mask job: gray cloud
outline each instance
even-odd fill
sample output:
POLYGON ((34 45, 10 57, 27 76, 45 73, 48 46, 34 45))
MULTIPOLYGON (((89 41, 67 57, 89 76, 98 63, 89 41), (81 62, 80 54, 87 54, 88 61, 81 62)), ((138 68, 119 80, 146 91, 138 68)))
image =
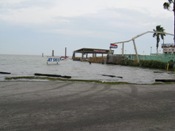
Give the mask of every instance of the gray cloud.
MULTIPOLYGON (((132 8, 106 7, 108 8, 99 9, 94 12, 85 13, 76 15, 60 15, 61 10, 52 10, 52 8, 57 1, 55 0, 51 2, 47 0, 25 0, 12 4, 8 3, 4 4, 0 3, 1 8, 0 9, 1 14, 0 17, 0 26, 3 27, 0 34, 4 34, 0 36, 1 42, 5 44, 0 49, 1 53, 3 49, 10 47, 13 49, 16 47, 21 48, 25 45, 31 50, 35 50, 41 52, 44 50, 52 50, 52 47, 62 47, 67 46, 71 52, 75 49, 83 47, 108 48, 110 42, 115 42, 120 41, 127 40, 135 36, 140 33, 153 29, 157 25, 162 25, 167 32, 173 32, 173 14, 171 19, 169 15, 170 12, 164 11, 166 13, 161 16, 157 16, 154 11, 152 14, 149 9, 143 8, 144 9, 138 8, 136 9, 132 8), (41 48, 34 49, 36 45, 41 48)), ((149 52, 151 46, 154 46, 155 42, 155 38, 152 38, 152 34, 143 37, 136 40, 138 47, 139 52, 143 53, 143 49, 145 49, 145 52, 149 52)), ((133 52, 132 43, 128 43, 125 49, 129 52, 133 52)), ((167 38, 166 42, 167 41, 171 41, 172 38, 167 38)), ((120 49, 117 50, 120 52, 120 49)))

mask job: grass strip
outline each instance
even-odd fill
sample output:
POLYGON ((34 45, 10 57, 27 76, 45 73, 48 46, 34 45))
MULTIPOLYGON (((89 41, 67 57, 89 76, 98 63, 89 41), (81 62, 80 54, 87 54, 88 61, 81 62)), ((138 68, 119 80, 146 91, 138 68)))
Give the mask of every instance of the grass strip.
POLYGON ((28 79, 33 80, 31 79, 38 80, 46 80, 57 81, 55 80, 64 81, 81 82, 92 82, 96 83, 111 84, 131 84, 127 82, 107 82, 99 80, 89 80, 77 79, 73 79, 61 78, 47 77, 41 76, 43 77, 35 76, 18 76, 16 77, 6 77, 5 80, 15 80, 24 79, 28 79))

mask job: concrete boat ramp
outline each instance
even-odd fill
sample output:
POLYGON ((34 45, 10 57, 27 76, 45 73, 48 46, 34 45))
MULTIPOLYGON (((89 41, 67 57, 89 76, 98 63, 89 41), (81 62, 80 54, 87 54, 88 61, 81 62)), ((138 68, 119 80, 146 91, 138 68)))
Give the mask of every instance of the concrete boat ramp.
POLYGON ((7 130, 13 131, 22 130, 29 131, 33 130, 52 131, 117 131, 161 131, 175 131, 175 98, 174 100, 175 92, 175 84, 144 85, 132 84, 107 84, 76 82, 46 81, 0 81, 0 131, 7 130))

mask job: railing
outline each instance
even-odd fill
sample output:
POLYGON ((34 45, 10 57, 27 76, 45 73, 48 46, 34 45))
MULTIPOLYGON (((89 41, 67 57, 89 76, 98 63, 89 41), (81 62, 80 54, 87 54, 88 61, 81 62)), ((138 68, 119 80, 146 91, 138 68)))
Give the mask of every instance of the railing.
POLYGON ((175 45, 173 43, 170 43, 166 44, 162 44, 162 48, 169 48, 170 47, 175 48, 175 45))

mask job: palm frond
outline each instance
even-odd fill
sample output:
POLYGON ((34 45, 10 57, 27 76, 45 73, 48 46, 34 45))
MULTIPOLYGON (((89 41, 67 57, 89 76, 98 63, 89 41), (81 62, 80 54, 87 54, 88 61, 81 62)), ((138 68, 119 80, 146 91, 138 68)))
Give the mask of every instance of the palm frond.
POLYGON ((168 0, 170 4, 174 2, 173 0, 168 0))
POLYGON ((153 36, 154 38, 156 35, 156 33, 154 33, 153 36))
POLYGON ((164 34, 162 34, 160 35, 162 40, 164 40, 164 34))
POLYGON ((166 2, 163 4, 164 9, 165 9, 169 10, 170 8, 170 3, 166 2))

